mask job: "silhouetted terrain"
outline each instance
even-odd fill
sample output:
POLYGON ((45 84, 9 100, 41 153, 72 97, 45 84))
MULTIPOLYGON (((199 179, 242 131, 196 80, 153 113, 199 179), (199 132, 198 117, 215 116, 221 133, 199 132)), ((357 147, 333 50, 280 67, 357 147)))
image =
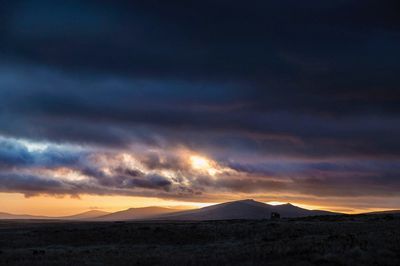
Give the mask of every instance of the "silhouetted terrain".
POLYGON ((4 220, 15 219, 13 220, 20 219, 39 219, 41 220, 52 219, 52 217, 42 216, 31 215, 23 214, 13 214, 2 212, 0 212, 0 220, 4 220))
POLYGON ((108 212, 96 210, 93 210, 78 214, 74 215, 61 217, 58 217, 58 219, 67 220, 76 220, 93 219, 102 216, 109 215, 110 213, 108 212))
POLYGON ((223 203, 210 206, 199 209, 185 211, 153 217, 153 219, 194 221, 211 220, 247 219, 266 219, 270 218, 272 212, 278 212, 282 217, 289 218, 322 215, 332 215, 337 213, 327 212, 329 211, 309 210, 305 209, 289 204, 278 205, 274 206, 249 199, 247 200, 243 200, 223 203))
POLYGON ((178 210, 174 209, 159 207, 144 207, 142 208, 132 208, 125 210, 108 214, 103 216, 93 217, 95 221, 123 221, 127 220, 146 219, 150 219, 153 217, 164 214, 178 212, 178 210))
POLYGON ((245 219, 263 219, 270 218, 272 212, 278 213, 283 217, 288 218, 325 215, 333 215, 339 213, 317 210, 310 210, 302 208, 289 204, 278 205, 276 206, 263 203, 249 199, 222 203, 198 209, 184 210, 184 211, 176 209, 154 206, 149 207, 133 208, 112 213, 96 210, 92 210, 74 215, 58 217, 23 215, 4 213, 0 213, 0 219, 17 219, 66 220, 89 221, 119 221, 142 220, 170 220, 175 221, 180 220, 191 221, 214 220, 245 219))
POLYGON ((0 221, 0 265, 396 265, 400 265, 400 217, 390 215, 362 215, 352 216, 344 215, 318 216, 274 221, 268 220, 241 220, 190 222, 90 222, 22 221, 0 221))
POLYGON ((400 216, 400 210, 388 210, 387 211, 383 211, 369 212, 364 214, 390 214, 398 216, 400 216))

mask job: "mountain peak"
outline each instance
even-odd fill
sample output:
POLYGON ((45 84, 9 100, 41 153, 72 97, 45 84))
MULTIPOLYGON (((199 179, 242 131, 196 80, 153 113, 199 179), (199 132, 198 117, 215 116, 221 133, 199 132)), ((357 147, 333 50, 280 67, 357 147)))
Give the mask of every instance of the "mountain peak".
MULTIPOLYGON (((242 200, 233 201, 229 202, 221 203, 222 206, 223 205, 237 205, 254 206, 268 206, 268 205, 262 202, 256 201, 252 199, 244 199, 242 200)), ((214 206, 219 206, 220 204, 216 204, 218 205, 211 205, 214 206)), ((211 207, 210 205, 209 207, 211 207)))
POLYGON ((96 218, 98 219, 95 220, 108 221, 128 220, 143 219, 150 219, 151 217, 159 215, 169 213, 176 212, 179 210, 157 206, 150 206, 148 207, 130 208, 128 209, 116 212, 96 218))
POLYGON ((236 202, 257 202, 253 199, 244 199, 243 200, 239 200, 236 202))
POLYGON ((68 216, 58 217, 58 219, 76 220, 83 219, 90 219, 95 218, 100 216, 109 214, 109 212, 107 212, 99 210, 91 210, 73 215, 68 216))
POLYGON ((155 210, 170 209, 170 208, 158 206, 149 206, 145 207, 141 207, 131 208, 127 209, 127 211, 145 210, 155 210))
POLYGON ((90 210, 83 213, 91 214, 89 213, 94 214, 101 213, 105 213, 105 212, 100 210, 94 209, 96 210, 90 210))
POLYGON ((209 206, 199 209, 164 215, 159 217, 160 219, 169 220, 218 220, 241 219, 270 219, 271 213, 276 212, 280 214, 282 218, 303 217, 317 215, 328 215, 333 213, 318 211, 313 211, 297 207, 289 203, 280 205, 271 205, 251 199, 245 199, 243 200, 233 201, 209 206))

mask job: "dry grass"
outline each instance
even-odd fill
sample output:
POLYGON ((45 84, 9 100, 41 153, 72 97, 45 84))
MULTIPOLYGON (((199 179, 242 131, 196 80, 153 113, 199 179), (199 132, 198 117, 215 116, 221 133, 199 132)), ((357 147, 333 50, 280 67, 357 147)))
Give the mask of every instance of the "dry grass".
POLYGON ((224 221, 191 223, 179 222, 175 223, 147 222, 117 223, 81 223, 4 221, 0 223, 0 265, 7 265, 213 265, 400 265, 400 218, 392 216, 378 216, 352 216, 309 218, 277 221, 224 221))

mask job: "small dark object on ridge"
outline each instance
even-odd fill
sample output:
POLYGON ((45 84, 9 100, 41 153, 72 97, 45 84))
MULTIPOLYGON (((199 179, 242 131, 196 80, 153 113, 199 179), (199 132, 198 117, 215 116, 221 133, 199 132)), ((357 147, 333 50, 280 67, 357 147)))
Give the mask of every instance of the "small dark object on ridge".
POLYGON ((45 253, 45 251, 43 250, 33 250, 32 253, 34 255, 44 255, 45 253))
POLYGON ((270 218, 271 220, 275 220, 280 219, 280 214, 276 212, 271 212, 270 218))
POLYGON ((385 220, 394 220, 395 219, 394 215, 390 214, 386 214, 383 218, 385 220))

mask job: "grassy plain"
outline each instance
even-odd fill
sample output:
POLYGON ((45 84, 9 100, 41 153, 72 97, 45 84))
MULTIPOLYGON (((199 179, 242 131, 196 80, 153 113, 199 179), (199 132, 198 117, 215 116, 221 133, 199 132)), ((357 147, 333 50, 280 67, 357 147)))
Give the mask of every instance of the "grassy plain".
POLYGON ((197 222, 97 222, 25 221, 0 221, 0 265, 209 265, 380 265, 400 265, 400 217, 389 215, 364 215, 362 216, 333 216, 280 220, 276 221, 266 220, 244 220, 197 222))

